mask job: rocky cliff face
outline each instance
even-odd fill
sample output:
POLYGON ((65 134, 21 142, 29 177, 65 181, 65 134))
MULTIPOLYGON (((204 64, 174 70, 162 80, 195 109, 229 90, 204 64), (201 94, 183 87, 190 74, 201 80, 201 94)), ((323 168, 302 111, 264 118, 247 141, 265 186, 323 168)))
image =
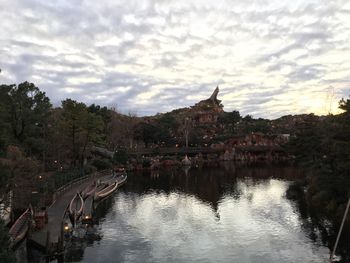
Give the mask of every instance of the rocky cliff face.
POLYGON ((212 94, 208 99, 200 101, 193 106, 191 108, 195 111, 212 111, 218 113, 223 112, 223 105, 221 104, 221 100, 219 100, 218 101, 217 96, 219 92, 219 88, 217 86, 216 88, 212 94))
POLYGON ((175 117, 180 123, 186 119, 191 121, 194 126, 203 125, 211 125, 215 124, 218 120, 219 115, 223 112, 223 106, 217 96, 219 92, 219 88, 217 86, 216 88, 208 99, 202 100, 195 104, 195 105, 188 108, 183 108, 174 110, 168 113, 175 117))
POLYGON ((193 121, 194 119, 195 124, 199 125, 212 124, 216 124, 218 120, 219 114, 223 112, 223 105, 221 104, 221 100, 216 99, 219 92, 219 88, 217 86, 216 88, 211 96, 207 99, 199 102, 193 106, 191 107, 192 117, 193 121))

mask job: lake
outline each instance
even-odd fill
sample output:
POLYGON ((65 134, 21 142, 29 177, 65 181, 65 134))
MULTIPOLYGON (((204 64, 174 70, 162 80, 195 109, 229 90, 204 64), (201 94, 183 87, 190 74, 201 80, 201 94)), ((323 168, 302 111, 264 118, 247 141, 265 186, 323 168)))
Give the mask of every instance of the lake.
POLYGON ((241 262, 277 263, 284 262, 329 262, 330 249, 326 246, 327 241, 302 205, 286 198, 286 189, 293 179, 302 175, 300 170, 292 167, 259 165, 255 166, 236 166, 232 163, 213 167, 182 169, 171 169, 153 172, 148 172, 129 174, 128 182, 112 196, 100 203, 96 210, 97 223, 94 227, 84 231, 85 235, 68 242, 65 258, 66 262, 80 262, 85 263, 102 262, 241 262))

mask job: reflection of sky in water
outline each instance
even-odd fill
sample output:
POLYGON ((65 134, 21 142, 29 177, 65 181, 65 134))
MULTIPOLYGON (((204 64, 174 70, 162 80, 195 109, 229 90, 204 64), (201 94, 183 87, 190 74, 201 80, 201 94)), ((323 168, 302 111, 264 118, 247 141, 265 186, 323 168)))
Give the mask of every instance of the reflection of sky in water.
POLYGON ((100 227, 103 237, 101 241, 86 249, 83 262, 328 262, 329 250, 322 246, 309 240, 301 227, 300 219, 292 204, 284 198, 284 194, 287 186, 286 182, 273 179, 269 179, 253 182, 248 179, 238 179, 234 193, 227 192, 219 202, 217 211, 194 196, 176 192, 168 194, 161 192, 157 194, 153 192, 141 195, 133 193, 124 193, 120 192, 115 195, 115 203, 100 227))

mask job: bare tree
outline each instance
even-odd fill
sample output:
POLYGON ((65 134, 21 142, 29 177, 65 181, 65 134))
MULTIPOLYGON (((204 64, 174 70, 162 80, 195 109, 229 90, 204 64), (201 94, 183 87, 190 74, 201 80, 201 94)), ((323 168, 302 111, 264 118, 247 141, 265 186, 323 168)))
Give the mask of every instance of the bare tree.
POLYGON ((114 149, 118 147, 133 148, 134 142, 134 135, 133 131, 136 124, 139 123, 139 119, 134 114, 130 113, 127 115, 122 115, 115 111, 113 111, 111 120, 108 125, 108 129, 107 140, 109 148, 114 149))

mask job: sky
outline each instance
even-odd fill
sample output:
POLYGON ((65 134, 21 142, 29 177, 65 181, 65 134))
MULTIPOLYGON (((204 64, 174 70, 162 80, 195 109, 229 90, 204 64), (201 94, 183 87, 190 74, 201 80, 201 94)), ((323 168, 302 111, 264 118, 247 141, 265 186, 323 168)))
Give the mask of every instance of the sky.
POLYGON ((271 0, 248 1, 236 0, 225 1, 221 0, 160 0, 156 1, 132 0, 101 0, 97 1, 69 0, 48 1, 44 0, 0 0, 0 84, 20 83, 24 81, 32 82, 47 94, 56 107, 63 99, 70 98, 89 104, 93 103, 114 108, 121 113, 131 113, 141 116, 170 111, 177 108, 188 107, 201 100, 209 97, 218 84, 220 89, 218 99, 222 100, 225 111, 239 110, 242 116, 249 114, 254 117, 275 118, 288 114, 313 113, 320 114, 337 113, 338 100, 350 97, 350 1, 295 0, 291 1, 271 0))

